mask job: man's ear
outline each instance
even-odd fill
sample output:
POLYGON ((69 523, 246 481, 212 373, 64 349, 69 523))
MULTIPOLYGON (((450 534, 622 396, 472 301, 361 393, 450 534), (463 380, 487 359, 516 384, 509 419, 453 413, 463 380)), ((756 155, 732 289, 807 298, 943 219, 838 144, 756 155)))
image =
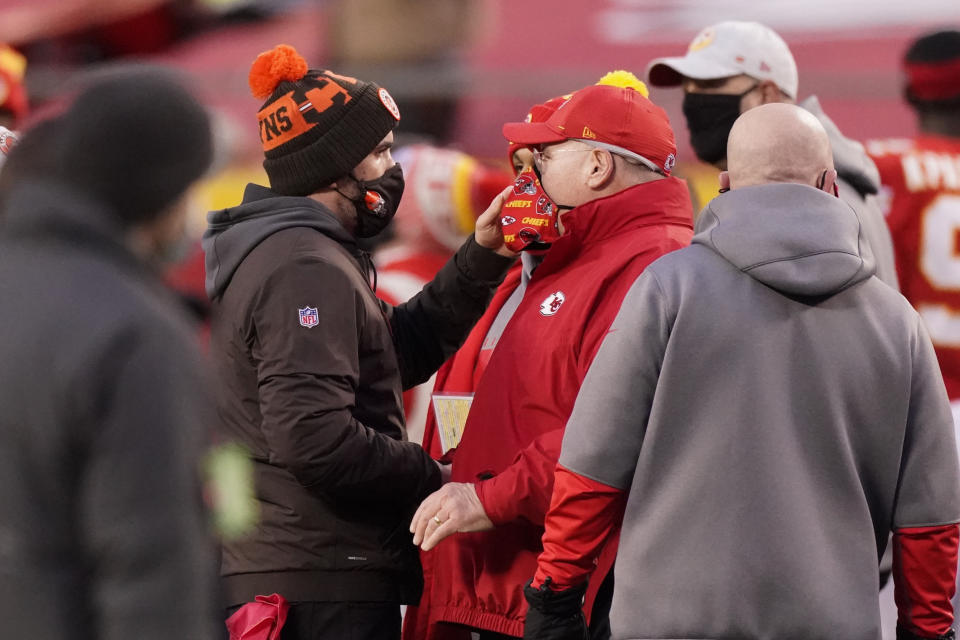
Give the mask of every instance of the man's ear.
POLYGON ((838 189, 837 185, 838 173, 835 169, 825 170, 824 174, 823 183, 819 188, 826 193, 832 195, 839 197, 838 189))
POLYGON ((349 193, 351 188, 349 185, 354 182, 348 176, 344 176, 332 182, 326 189, 336 191, 342 193, 349 193))
POLYGON ((730 190, 730 180, 728 171, 721 171, 718 176, 718 180, 720 187, 719 191, 722 193, 730 190))
POLYGON ((615 166, 615 160, 612 153, 601 149, 593 149, 588 156, 589 162, 586 168, 588 172, 587 179, 587 186, 594 189, 602 188, 608 184, 613 177, 615 166))
POLYGON ((777 85, 772 80, 764 80, 759 87, 760 89, 762 104, 776 103, 783 102, 785 97, 777 85))

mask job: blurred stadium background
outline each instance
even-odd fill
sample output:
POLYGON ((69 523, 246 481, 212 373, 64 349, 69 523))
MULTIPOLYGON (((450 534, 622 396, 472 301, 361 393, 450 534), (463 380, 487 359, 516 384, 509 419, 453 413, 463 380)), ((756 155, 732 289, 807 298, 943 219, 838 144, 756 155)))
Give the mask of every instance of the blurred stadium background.
MULTIPOLYGON (((391 90, 403 114, 398 141, 427 140, 450 146, 507 168, 506 144, 500 133, 502 123, 522 119, 531 105, 593 83, 608 70, 625 69, 642 76, 651 58, 681 54, 702 27, 725 19, 756 20, 776 29, 790 45, 800 70, 800 99, 815 95, 846 136, 861 140, 915 135, 914 117, 902 100, 900 61, 909 42, 930 29, 960 26, 960 0, 137 0, 0 0, 0 43, 9 44, 26 57, 25 83, 32 113, 16 127, 22 129, 58 109, 58 96, 68 93, 82 75, 107 71, 114 65, 145 61, 183 70, 216 117, 217 159, 209 177, 194 190, 192 228, 198 238, 205 226, 205 211, 238 204, 246 181, 266 182, 255 118, 260 103, 250 95, 246 75, 255 56, 279 43, 293 44, 311 65, 377 82, 391 90)), ((679 90, 652 89, 650 97, 668 111, 679 145, 678 174, 712 186, 715 170, 697 163, 689 146, 679 90)), ((198 246, 189 260, 170 276, 175 286, 204 313, 203 260, 198 246)), ((4 69, 9 57, 0 49, 0 104, 7 99, 11 80, 4 69)), ((886 592, 883 609, 884 627, 892 629, 892 595, 886 592)))
MULTIPOLYGON (((758 20, 776 29, 791 46, 800 70, 800 98, 815 94, 846 135, 860 139, 913 135, 916 124, 901 98, 900 58, 909 40, 932 28, 960 24, 960 2, 953 0, 615 0, 115 0, 0 0, 0 40, 17 48, 27 59, 25 82, 33 108, 31 118, 40 118, 79 75, 142 59, 178 68, 193 78, 202 97, 218 116, 218 162, 213 175, 198 191, 195 220, 198 233, 204 224, 203 210, 236 204, 246 181, 263 177, 258 168, 261 156, 254 116, 259 104, 249 93, 246 77, 254 56, 280 42, 293 44, 311 64, 376 81, 391 89, 404 115, 400 130, 408 141, 423 136, 506 166, 506 145, 499 132, 503 122, 522 119, 530 105, 592 83, 606 71, 623 68, 642 75, 649 60, 662 55, 680 55, 701 27, 725 19, 758 20)), ((651 97, 667 110, 677 134, 682 176, 709 170, 694 162, 680 108, 681 91, 653 89, 651 97)))

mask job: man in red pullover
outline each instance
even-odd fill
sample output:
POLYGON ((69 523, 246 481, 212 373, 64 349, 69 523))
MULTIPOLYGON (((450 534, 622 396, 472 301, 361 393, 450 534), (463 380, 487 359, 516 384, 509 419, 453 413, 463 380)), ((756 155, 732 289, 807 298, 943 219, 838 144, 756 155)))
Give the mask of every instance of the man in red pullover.
MULTIPOLYGON (((631 282, 657 257, 687 245, 692 235, 692 212, 686 183, 669 176, 675 160, 674 136, 665 113, 636 89, 597 84, 577 91, 544 122, 505 124, 506 139, 534 147, 543 189, 558 207, 561 235, 532 275, 508 323, 487 335, 487 342, 496 342, 479 384, 453 464, 451 483, 425 499, 411 523, 415 543, 420 544, 434 567, 429 605, 431 619, 439 623, 428 631, 430 638, 469 638, 469 630, 479 630, 481 638, 520 637, 526 612, 521 586, 535 567, 563 431, 582 379, 631 282)), ((613 560, 612 543, 597 566, 605 576, 613 560)))

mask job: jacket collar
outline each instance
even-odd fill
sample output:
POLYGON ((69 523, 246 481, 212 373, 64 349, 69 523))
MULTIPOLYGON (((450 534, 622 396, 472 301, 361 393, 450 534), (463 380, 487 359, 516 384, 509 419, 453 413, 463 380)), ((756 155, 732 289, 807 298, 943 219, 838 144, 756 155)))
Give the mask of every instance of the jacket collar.
POLYGON ((338 243, 354 257, 364 274, 368 274, 372 266, 367 253, 359 248, 356 240, 343 226, 332 212, 322 204, 308 197, 280 195, 261 185, 250 184, 246 187, 241 205, 207 213, 208 227, 202 237, 202 246, 205 253, 206 291, 211 300, 220 297, 228 286, 236 270, 250 252, 262 241, 273 234, 285 229, 303 227, 314 229, 338 243))
POLYGON ((665 224, 675 224, 693 228, 691 199, 686 183, 678 178, 669 177, 631 187, 612 195, 597 199, 576 207, 563 216, 564 235, 553 244, 547 255, 553 263, 558 255, 569 259, 585 248, 614 238, 624 232, 645 226, 665 224))

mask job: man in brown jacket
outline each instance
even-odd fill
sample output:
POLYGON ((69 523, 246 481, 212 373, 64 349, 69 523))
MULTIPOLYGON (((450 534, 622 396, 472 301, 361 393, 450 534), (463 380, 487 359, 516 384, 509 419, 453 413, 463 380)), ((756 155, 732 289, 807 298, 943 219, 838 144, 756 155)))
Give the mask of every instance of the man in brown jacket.
POLYGON ((393 308, 376 300, 368 256, 357 246, 357 238, 375 235, 390 221, 402 194, 403 178, 389 151, 400 112, 385 88, 327 71, 311 70, 293 49, 282 45, 257 57, 249 78, 255 96, 267 99, 258 115, 270 188, 249 184, 240 206, 211 213, 205 239, 207 288, 215 309, 211 348, 220 376, 218 399, 221 432, 251 450, 261 521, 249 536, 224 544, 222 571, 228 613, 259 596, 277 593, 292 603, 282 638, 400 638, 400 604, 418 600, 422 584, 418 558, 406 525, 417 503, 441 484, 441 468, 421 447, 406 440, 401 390, 425 381, 458 347, 484 309, 512 261, 498 225, 500 196, 478 220, 476 231, 423 291, 405 304, 393 308))

